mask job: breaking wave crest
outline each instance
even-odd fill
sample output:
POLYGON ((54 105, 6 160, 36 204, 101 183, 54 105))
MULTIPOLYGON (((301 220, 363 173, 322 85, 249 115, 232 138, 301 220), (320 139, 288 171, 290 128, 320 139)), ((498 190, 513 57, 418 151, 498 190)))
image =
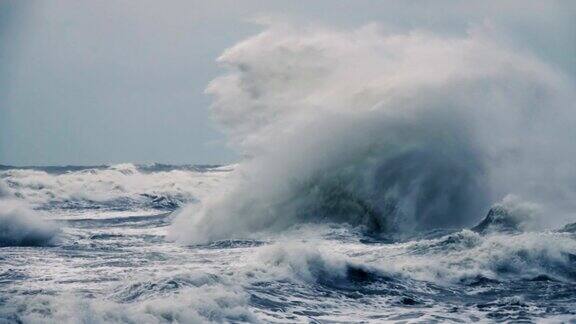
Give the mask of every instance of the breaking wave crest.
POLYGON ((48 244, 52 242, 58 232, 56 225, 45 222, 37 212, 32 210, 25 202, 12 197, 10 191, 0 179, 0 247, 7 246, 35 246, 48 244))
POLYGON ((38 209, 88 209, 121 210, 146 209, 173 210, 188 202, 192 202, 199 198, 208 191, 219 178, 214 175, 219 173, 225 175, 228 169, 215 166, 175 166, 158 164, 146 165, 137 165, 129 163, 109 166, 87 167, 7 168, 0 172, 0 177, 6 181, 16 196, 25 200, 38 209))
POLYGON ((536 280, 544 278, 569 282, 576 282, 576 242, 573 235, 551 231, 518 233, 514 235, 507 233, 494 233, 483 235, 466 229, 432 239, 415 240, 393 244, 375 244, 371 246, 358 242, 350 241, 346 245, 347 255, 334 250, 335 241, 315 239, 311 242, 287 240, 262 248, 256 258, 251 262, 261 274, 258 279, 269 276, 277 280, 299 280, 309 283, 347 284, 358 280, 389 281, 399 280, 403 278, 446 285, 477 283, 480 278, 497 281, 536 280))
POLYGON ((482 218, 493 203, 510 194, 519 196, 541 207, 546 213, 555 215, 550 223, 559 223, 573 207, 575 166, 567 163, 576 153, 570 142, 574 129, 566 126, 574 122, 572 85, 558 72, 532 57, 504 46, 480 28, 460 37, 443 37, 419 31, 402 34, 389 33, 373 25, 350 31, 273 25, 263 32, 226 50, 219 60, 231 72, 214 80, 206 91, 214 96, 213 115, 229 136, 230 144, 245 156, 228 180, 228 189, 180 211, 172 229, 172 237, 186 243, 252 236, 254 232, 283 230, 295 224, 337 222, 359 226, 371 233, 403 234, 448 227, 459 228, 472 225, 482 218))

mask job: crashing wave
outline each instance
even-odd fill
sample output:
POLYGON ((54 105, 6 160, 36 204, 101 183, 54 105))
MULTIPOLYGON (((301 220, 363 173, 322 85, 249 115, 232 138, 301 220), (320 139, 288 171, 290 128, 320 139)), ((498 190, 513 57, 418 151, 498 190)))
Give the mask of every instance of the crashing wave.
POLYGON ((519 227, 521 220, 511 215, 504 207, 500 206, 495 206, 490 209, 485 219, 476 226, 472 228, 473 231, 478 232, 484 234, 488 232, 507 232, 511 233, 520 231, 519 227))
POLYGON ((251 261, 248 273, 257 280, 294 280, 308 283, 343 287, 352 285, 387 282, 392 283, 407 279, 444 285, 476 285, 483 283, 507 281, 540 280, 544 279, 576 282, 576 255, 576 241, 569 237, 552 232, 528 232, 511 235, 500 233, 485 236, 467 229, 437 239, 378 245, 368 248, 364 245, 351 245, 348 256, 333 248, 334 242, 321 240, 310 242, 281 242, 262 248, 256 259, 251 261))
POLYGON ((173 210, 204 195, 227 173, 227 169, 210 166, 173 166, 153 164, 142 166, 127 163, 109 166, 87 167, 10 168, 0 171, 0 177, 9 184, 15 195, 25 200, 36 208, 45 209, 86 209, 119 210, 148 209, 173 210))
MULTIPOLYGON (((300 280, 311 283, 318 283, 332 285, 343 285, 360 282, 374 281, 384 277, 384 274, 365 265, 355 263, 337 254, 329 254, 308 245, 297 243, 285 243, 268 246, 261 250, 254 262, 257 266, 257 271, 266 271, 260 276, 272 276, 274 280, 289 279, 300 280)), ((259 281, 263 278, 259 276, 259 281)))
POLYGON ((58 232, 57 227, 42 220, 37 213, 21 202, 13 200, 0 200, 0 246, 35 246, 49 244, 52 242, 58 232))
POLYGON ((11 196, 9 189, 0 180, 0 247, 5 246, 35 246, 49 244, 53 241, 58 231, 57 227, 42 220, 38 212, 34 211, 23 202, 11 196))
POLYGON ((495 205, 490 209, 487 215, 478 225, 475 226, 470 230, 483 234, 495 232, 508 233, 517 233, 534 227, 535 216, 538 212, 538 205, 520 201, 518 197, 512 196, 508 196, 504 198, 503 202, 495 205))
POLYGON ((576 242, 571 238, 552 232, 541 233, 535 232, 528 232, 511 235, 501 233, 485 236, 481 236, 477 233, 465 230, 459 235, 441 239, 437 242, 442 248, 428 248, 436 242, 428 242, 424 241, 408 245, 411 252, 388 261, 391 265, 386 265, 386 269, 417 279, 430 281, 460 283, 473 282, 478 278, 500 281, 507 280, 531 280, 544 277, 573 282, 576 281, 576 258, 574 252, 576 248, 576 242))
POLYGON ((263 32, 226 50, 218 60, 230 68, 230 73, 214 80, 206 91, 215 97, 211 113, 229 135, 230 143, 246 157, 227 180, 228 188, 179 213, 171 232, 173 238, 187 243, 247 237, 258 231, 280 231, 303 222, 316 223, 336 222, 361 226, 374 233, 411 233, 447 227, 460 228, 473 225, 493 201, 512 193, 536 202, 560 215, 574 207, 565 203, 576 196, 572 183, 575 168, 566 164, 576 152, 569 140, 576 134, 557 136, 558 129, 573 130, 560 126, 574 120, 570 106, 575 102, 573 92, 563 75, 534 58, 512 49, 477 30, 461 37, 444 37, 416 31, 404 34, 388 33, 372 25, 350 31, 273 25, 263 32))

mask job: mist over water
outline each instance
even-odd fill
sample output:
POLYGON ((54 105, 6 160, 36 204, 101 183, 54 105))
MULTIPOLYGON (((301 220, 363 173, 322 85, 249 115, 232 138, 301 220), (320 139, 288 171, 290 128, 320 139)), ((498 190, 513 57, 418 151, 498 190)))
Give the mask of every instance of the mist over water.
POLYGON ((528 53, 519 51, 492 37, 488 27, 471 28, 465 36, 444 36, 418 30, 402 33, 390 32, 375 24, 352 30, 339 30, 322 27, 297 27, 286 24, 276 24, 226 50, 218 60, 229 72, 211 82, 206 91, 215 98, 211 113, 228 134, 230 144, 246 157, 234 171, 229 190, 180 212, 172 231, 173 237, 184 242, 203 242, 217 239, 250 237, 253 232, 284 230, 296 224, 332 222, 363 226, 370 233, 399 235, 441 228, 460 228, 480 221, 492 205, 511 195, 539 206, 548 226, 559 226, 573 215, 575 168, 570 162, 576 153, 571 141, 574 136, 574 87, 569 78, 528 53))

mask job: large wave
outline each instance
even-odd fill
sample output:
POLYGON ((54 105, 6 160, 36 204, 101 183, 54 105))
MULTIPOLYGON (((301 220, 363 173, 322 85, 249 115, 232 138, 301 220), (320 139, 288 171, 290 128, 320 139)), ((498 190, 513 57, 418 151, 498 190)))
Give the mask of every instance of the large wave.
POLYGON ((214 97, 212 113, 228 135, 232 145, 246 157, 230 177, 228 190, 180 211, 172 230, 172 237, 187 242, 199 242, 232 237, 248 236, 255 232, 280 230, 302 222, 343 222, 360 226, 373 233, 399 234, 445 227, 469 226, 484 216, 492 203, 509 194, 515 194, 539 206, 555 220, 565 218, 573 207, 575 166, 570 162, 576 149, 570 142, 574 135, 574 87, 562 74, 527 53, 519 52, 492 38, 480 27, 463 36, 444 37, 426 32, 389 33, 374 25, 347 31, 326 28, 273 25, 263 32, 240 43, 225 51, 218 61, 229 69, 229 73, 214 80, 206 91, 214 97))

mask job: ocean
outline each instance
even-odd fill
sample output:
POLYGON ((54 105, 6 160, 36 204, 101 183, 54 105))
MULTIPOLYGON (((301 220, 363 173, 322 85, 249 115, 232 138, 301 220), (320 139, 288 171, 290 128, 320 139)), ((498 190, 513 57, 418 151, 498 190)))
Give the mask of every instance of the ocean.
POLYGON ((122 164, 96 167, 1 167, 2 195, 0 202, 0 323, 195 323, 216 322, 245 323, 337 323, 555 322, 568 322, 576 320, 576 225, 551 229, 523 229, 509 201, 494 207, 473 227, 441 228, 401 236, 375 233, 364 226, 322 218, 295 223, 280 231, 264 231, 195 243, 180 240, 174 219, 190 208, 222 191, 237 166, 187 166, 122 164))
MULTIPOLYGON (((225 137, 220 143, 228 145, 239 156, 235 165, 116 164, 96 166, 0 167, 0 321, 13 323, 317 323, 576 322, 576 126, 576 85, 570 72, 537 54, 510 42, 488 21, 457 33, 438 33, 431 30, 399 30, 375 23, 349 29, 294 23, 264 23, 260 32, 231 46, 216 60, 223 68, 204 91, 211 98, 210 117, 225 137)), ((181 142, 166 142, 166 147, 179 151, 181 142)), ((158 106, 158 114, 172 114, 172 110, 158 106)), ((162 98, 168 108, 174 98, 162 98)))

